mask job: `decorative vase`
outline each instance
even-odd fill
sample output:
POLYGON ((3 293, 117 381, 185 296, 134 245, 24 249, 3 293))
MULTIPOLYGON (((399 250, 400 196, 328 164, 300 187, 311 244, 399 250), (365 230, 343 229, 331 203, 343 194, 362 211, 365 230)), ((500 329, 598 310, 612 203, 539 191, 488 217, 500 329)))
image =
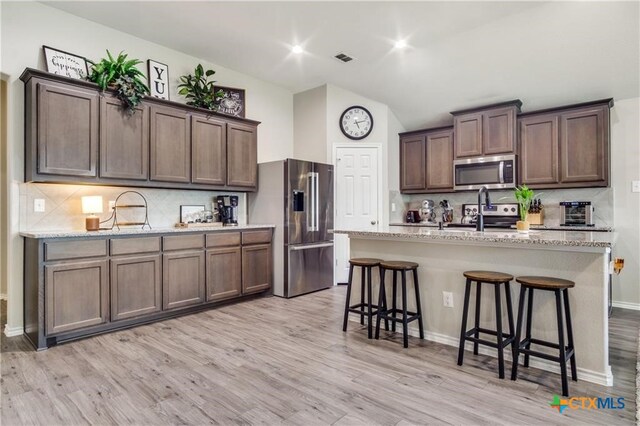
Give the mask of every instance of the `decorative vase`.
POLYGON ((517 220, 516 225, 517 232, 522 233, 528 233, 530 228, 530 223, 527 221, 518 221, 517 220))

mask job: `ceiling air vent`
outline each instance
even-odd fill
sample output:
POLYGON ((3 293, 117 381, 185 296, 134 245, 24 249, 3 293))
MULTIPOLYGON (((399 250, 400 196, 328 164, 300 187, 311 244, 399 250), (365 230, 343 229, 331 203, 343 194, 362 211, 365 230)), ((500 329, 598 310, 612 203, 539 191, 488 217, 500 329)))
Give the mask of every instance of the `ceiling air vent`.
POLYGON ((351 61, 355 59, 354 58, 344 53, 337 53, 339 54, 335 55, 335 58, 342 62, 346 63, 351 61))

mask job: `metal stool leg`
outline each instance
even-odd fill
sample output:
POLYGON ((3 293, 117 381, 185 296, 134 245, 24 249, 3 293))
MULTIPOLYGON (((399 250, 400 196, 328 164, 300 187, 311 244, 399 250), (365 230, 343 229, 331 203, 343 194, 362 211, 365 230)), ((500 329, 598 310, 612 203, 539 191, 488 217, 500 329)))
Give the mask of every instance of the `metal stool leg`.
POLYGON ((407 322, 408 317, 407 312, 407 302, 406 279, 406 271, 402 270, 402 292, 403 314, 402 318, 403 330, 403 344, 404 348, 408 348, 408 320, 407 322))
POLYGON ((396 323, 395 318, 396 320, 397 300, 397 271, 393 270, 392 272, 393 276, 393 284, 392 291, 393 289, 392 302, 392 309, 394 321, 392 321, 392 331, 395 332, 396 330, 396 323))
POLYGON ((350 299, 352 286, 353 272, 354 266, 350 264, 349 273, 349 277, 347 287, 347 292, 346 296, 345 309, 343 323, 343 332, 347 331, 348 318, 349 314, 350 299))
MULTIPOLYGON (((532 336, 531 337, 532 317, 533 313, 532 310, 534 294, 534 289, 529 287, 528 292, 529 293, 528 300, 527 316, 526 327, 526 331, 525 338, 527 342, 525 349, 529 350, 531 345, 530 341, 532 336)), ((524 367, 529 367, 529 361, 530 357, 529 354, 525 354, 524 359, 524 367)))
POLYGON ((561 371, 562 391, 562 396, 568 396, 568 384, 566 366, 566 358, 564 336, 564 329, 563 320, 561 299, 560 290, 554 290, 556 302, 557 320, 558 327, 559 353, 559 359, 561 371))
MULTIPOLYGON (((386 270, 381 267, 380 270, 380 277, 379 300, 378 304, 380 305, 380 300, 386 298, 385 291, 385 274, 386 270)), ((379 339, 380 325, 381 318, 384 312, 386 315, 386 309, 382 310, 379 306, 376 320, 375 339, 379 339)), ((385 327, 387 331, 389 330, 388 325, 388 321, 385 317, 385 327)))
POLYGON ((516 381, 518 367, 521 333, 524 311, 524 307, 526 291, 526 287, 521 286, 520 291, 518 307, 518 313, 516 326, 515 333, 515 341, 512 343, 515 347, 515 353, 514 358, 512 364, 512 372, 511 379, 516 381))
MULTIPOLYGON (((481 287, 482 283, 480 281, 476 281, 476 298, 475 321, 475 328, 476 330, 474 336, 477 340, 479 337, 479 333, 478 329, 480 326, 480 319, 481 291, 481 287)), ((473 345, 473 351, 474 355, 478 355, 478 349, 479 345, 476 340, 473 345)))
POLYGON ((494 284, 495 292, 496 325, 496 331, 499 367, 499 378, 502 379, 504 378, 504 348, 503 346, 502 321, 501 303, 500 290, 501 284, 494 284))
POLYGON ((565 315, 567 327, 568 346, 569 350, 573 350, 573 353, 570 359, 571 371, 573 381, 577 381, 577 372, 575 356, 575 349, 573 339, 572 324, 570 310, 570 306, 568 296, 568 290, 564 288, 563 292, 563 296, 565 311, 565 315))
POLYGON ((386 315, 387 311, 387 307, 386 288, 384 284, 384 279, 383 270, 380 266, 380 282, 381 292, 380 292, 382 299, 378 298, 378 312, 382 311, 385 315, 385 330, 389 332, 389 321, 386 315))
POLYGON ((365 293, 365 289, 366 271, 365 267, 361 267, 361 302, 360 300, 361 306, 361 310, 360 321, 361 325, 364 325, 364 319, 365 293))
POLYGON ((366 283, 367 289, 367 317, 368 339, 372 339, 373 335, 372 312, 373 312, 372 307, 372 267, 367 267, 367 285, 366 283))
POLYGON ((416 311, 418 318, 418 322, 420 339, 424 339, 423 316, 422 318, 421 301, 420 296, 418 276, 417 269, 413 269, 413 280, 415 289, 416 305, 416 311))
POLYGON ((506 281, 505 286, 505 294, 507 306, 507 310, 509 330, 511 340, 512 358, 515 359, 515 331, 513 314, 511 293, 510 290, 510 283, 506 281))
POLYGON ((466 339, 465 338, 467 323, 469 303, 471 287, 471 280, 467 279, 466 281, 462 321, 460 338, 458 358, 458 365, 463 365, 464 349, 466 339))

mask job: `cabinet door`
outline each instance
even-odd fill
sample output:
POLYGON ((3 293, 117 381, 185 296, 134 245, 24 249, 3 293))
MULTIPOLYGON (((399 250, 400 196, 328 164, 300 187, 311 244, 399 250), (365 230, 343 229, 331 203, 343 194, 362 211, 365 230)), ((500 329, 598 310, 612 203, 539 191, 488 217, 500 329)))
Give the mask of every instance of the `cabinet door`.
POLYGON ((49 334, 65 332, 105 323, 108 319, 109 296, 108 291, 109 285, 106 259, 97 261, 77 262, 70 263, 47 265, 45 269, 46 329, 49 334))
POLYGON ((586 182, 603 183, 608 182, 608 140, 609 136, 608 117, 605 107, 597 107, 560 114, 560 179, 562 183, 586 182))
POLYGON ((227 137, 226 132, 226 122, 216 119, 203 116, 194 115, 191 122, 192 130, 192 182, 213 185, 225 185, 226 181, 226 141, 227 137))
POLYGON ((253 293, 263 291, 271 288, 272 270, 272 257, 270 244, 264 244, 262 245, 248 246, 242 247, 242 290, 243 294, 253 293))
POLYGON ((150 158, 151 162, 150 169, 151 180, 173 182, 190 182, 191 176, 191 148, 190 137, 189 114, 182 109, 152 106, 150 110, 150 158))
POLYGON ((148 168, 149 146, 149 125, 148 108, 145 104, 137 106, 133 115, 125 111, 120 100, 112 96, 105 96, 101 98, 100 151, 100 177, 139 180, 147 180, 149 175, 148 168))
POLYGON ((558 117, 556 113, 547 115, 524 117, 519 120, 520 128, 520 153, 519 158, 521 183, 533 186, 547 184, 556 184, 558 180, 558 117))
POLYGON ((235 186, 253 188, 257 187, 257 128, 254 126, 232 123, 227 124, 227 186, 235 186))
POLYGON ((455 158, 475 156, 480 156, 483 152, 482 148, 483 138, 483 113, 473 113, 456 116, 454 118, 455 148, 455 158))
POLYGON ((454 184, 453 179, 453 130, 446 130, 446 131, 431 133, 426 136, 426 188, 429 190, 438 190, 453 189, 454 184))
POLYGON ((404 136, 400 138, 400 191, 415 190, 421 190, 425 189, 425 163, 426 159, 425 150, 425 135, 413 135, 411 136, 404 136))
POLYGON ((487 111, 484 113, 483 122, 484 127, 483 138, 483 153, 487 155, 511 153, 515 153, 516 127, 516 111, 514 107, 510 107, 487 111))
POLYGON ((80 88, 72 88, 46 83, 38 83, 37 132, 37 145, 38 173, 46 174, 93 177, 97 176, 97 166, 99 97, 96 91, 84 90, 80 88))
POLYGON ((114 259, 110 260, 111 278, 111 315, 112 321, 120 320, 161 311, 161 260, 160 255, 150 255, 148 256, 136 256, 114 259))
POLYGON ((204 251, 190 251, 163 254, 163 309, 168 310, 198 304, 204 302, 205 284, 205 256, 204 251))
POLYGON ((206 255, 207 262, 206 287, 207 301, 216 301, 240 296, 242 289, 242 272, 241 251, 241 247, 228 247, 207 250, 206 255))

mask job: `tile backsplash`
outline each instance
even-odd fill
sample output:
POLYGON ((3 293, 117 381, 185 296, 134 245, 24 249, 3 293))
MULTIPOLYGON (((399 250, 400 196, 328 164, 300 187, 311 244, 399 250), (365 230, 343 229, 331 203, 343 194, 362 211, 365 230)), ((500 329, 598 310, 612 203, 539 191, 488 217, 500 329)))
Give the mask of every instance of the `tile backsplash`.
MULTIPOLYGON (((536 198, 540 198, 545 208, 545 225, 560 225, 560 201, 591 201, 594 206, 595 226, 613 226, 613 202, 614 192, 613 188, 579 188, 577 189, 560 189, 536 190, 536 198)), ((454 222, 460 222, 462 215, 462 204, 477 203, 477 192, 464 192, 440 194, 406 195, 401 195, 396 191, 391 191, 390 200, 396 202, 396 212, 390 214, 390 223, 404 222, 404 213, 409 209, 420 209, 423 199, 431 199, 438 205, 441 200, 447 199, 454 208, 454 222), (401 196, 402 204, 398 204, 401 196)), ((490 192, 492 203, 514 203, 513 190, 496 190, 490 192)))
MULTIPOLYGON (((212 210, 216 195, 228 195, 232 193, 224 192, 190 190, 135 188, 57 184, 23 183, 20 187, 20 231, 72 230, 84 229, 86 215, 82 214, 81 197, 88 195, 98 195, 103 197, 103 212, 100 216, 101 221, 110 218, 109 201, 114 200, 123 192, 130 190, 140 192, 147 199, 149 224, 154 228, 172 227, 179 221, 181 205, 205 205, 205 210, 212 210), (45 213, 34 212, 34 199, 45 199, 45 213)), ((144 209, 126 209, 118 213, 123 220, 144 221, 144 209)), ((242 193, 233 193, 239 195, 239 224, 247 224, 246 207, 246 195, 242 193)), ((118 203, 139 203, 140 199, 133 194, 125 194, 118 203)), ((110 222, 101 225, 110 227, 110 222)))

